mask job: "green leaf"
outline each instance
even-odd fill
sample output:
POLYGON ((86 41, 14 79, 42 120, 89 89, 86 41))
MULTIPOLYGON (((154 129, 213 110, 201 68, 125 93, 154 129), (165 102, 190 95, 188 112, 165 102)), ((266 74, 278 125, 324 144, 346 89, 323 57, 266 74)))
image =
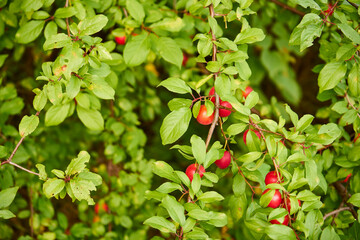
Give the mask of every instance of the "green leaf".
POLYGON ((54 17, 59 18, 68 18, 74 16, 76 13, 77 15, 77 10, 73 7, 66 7, 64 8, 57 8, 54 14, 54 17))
POLYGON ((61 192, 65 186, 65 181, 62 179, 54 178, 50 178, 52 179, 48 179, 43 185, 43 189, 44 193, 47 198, 50 198, 55 196, 61 192))
POLYGON ((313 0, 297 0, 296 2, 300 5, 305 8, 309 8, 308 7, 318 10, 321 10, 320 6, 313 0))
POLYGON ((102 99, 114 99, 115 91, 104 79, 103 79, 95 77, 91 78, 91 84, 89 87, 90 90, 98 97, 102 99))
POLYGON ((190 107, 192 103, 193 102, 189 99, 177 98, 172 98, 168 103, 168 104, 170 111, 173 111, 182 108, 190 108, 190 107))
POLYGON ((88 169, 86 169, 79 173, 78 177, 79 179, 91 181, 95 186, 101 185, 102 183, 102 177, 98 174, 91 172, 90 173, 88 169))
POLYGON ((169 197, 171 196, 167 195, 163 198, 162 203, 162 205, 168 212, 170 216, 174 221, 178 223, 182 226, 184 226, 185 222, 184 207, 177 201, 176 201, 174 197, 169 197))
POLYGON ((63 47, 68 45, 71 44, 71 38, 67 35, 63 33, 58 33, 60 34, 51 35, 47 38, 43 46, 43 47, 45 51, 50 50, 56 48, 63 48, 63 47))
POLYGON ((197 220, 203 221, 210 220, 210 218, 209 213, 203 210, 199 209, 194 209, 188 212, 188 216, 189 216, 197 220))
POLYGON ((241 123, 236 123, 231 125, 227 128, 226 132, 231 135, 237 135, 244 131, 245 129, 248 125, 249 124, 241 123))
POLYGON ((166 182, 159 186, 156 190, 162 193, 168 193, 172 192, 176 190, 182 191, 183 190, 181 186, 182 185, 176 184, 178 183, 166 182))
POLYGON ((199 196, 198 195, 198 200, 200 200, 206 203, 210 203, 216 201, 221 201, 225 198, 223 196, 218 193, 214 191, 209 191, 204 193, 199 196))
POLYGON ((246 163, 255 161, 255 160, 259 159, 262 155, 264 153, 260 152, 251 152, 244 154, 237 159, 241 162, 242 162, 246 163))
POLYGON ((0 210, 0 218, 6 219, 10 219, 11 218, 16 217, 11 211, 3 209, 4 210, 0 210))
POLYGON ((339 240, 341 239, 332 226, 328 226, 322 231, 321 235, 320 240, 339 240))
POLYGON ((42 91, 34 97, 33 104, 35 110, 37 111, 41 111, 45 106, 47 102, 47 96, 45 91, 42 91))
POLYGON ((174 173, 174 170, 170 165, 163 161, 157 161, 153 163, 153 173, 163 178, 165 178, 178 183, 182 183, 181 182, 174 173))
POLYGON ((345 44, 338 48, 338 49, 336 53, 336 60, 339 61, 344 61, 349 59, 354 55, 357 50, 354 46, 353 44, 345 44))
POLYGON ((126 3, 126 8, 129 12, 129 13, 137 22, 142 23, 144 19, 145 15, 144 9, 142 4, 141 4, 136 0, 127 0, 126 3))
POLYGON ((35 165, 38 170, 40 175, 39 176, 40 179, 46 181, 47 179, 47 174, 45 168, 46 167, 42 164, 37 164, 35 165))
POLYGON ((319 92, 322 92, 326 90, 333 89, 345 76, 347 69, 347 68, 344 62, 331 62, 326 64, 322 70, 320 71, 318 79, 318 84, 320 88, 319 92))
POLYGON ((343 23, 338 23, 337 25, 347 38, 349 38, 352 42, 356 44, 360 44, 360 37, 358 32, 356 31, 351 27, 347 24, 343 23))
POLYGON ((143 63, 146 59, 150 50, 150 48, 147 34, 141 34, 131 38, 131 39, 125 46, 124 51, 124 55, 123 53, 125 63, 129 66, 137 66, 143 63))
POLYGON ((63 122, 68 115, 68 113, 70 109, 70 105, 68 102, 67 104, 59 105, 54 105, 49 108, 45 115, 45 125, 48 126, 54 126, 58 125, 63 122))
POLYGON ((293 230, 287 226, 286 226, 279 224, 272 224, 265 228, 266 235, 267 234, 271 239, 278 240, 296 240, 296 236, 293 230))
POLYGON ((315 117, 309 114, 307 114, 302 117, 301 117, 296 126, 296 131, 302 132, 303 131, 310 125, 314 118, 315 117))
POLYGON ((192 93, 192 91, 190 87, 182 80, 178 78, 174 77, 171 77, 161 82, 157 87, 162 86, 172 92, 181 94, 192 93))
POLYGON ((88 163, 90 159, 90 157, 89 153, 85 151, 81 151, 75 159, 72 159, 65 172, 66 176, 70 176, 81 172, 85 169, 86 165, 86 163, 88 163))
POLYGON ((205 142, 199 137, 195 135, 193 135, 190 140, 192 147, 192 151, 193 155, 199 164, 203 164, 205 162, 206 154, 206 149, 205 142))
POLYGON ((298 124, 298 115, 291 109, 289 105, 285 104, 285 107, 286 111, 290 116, 290 118, 294 126, 297 126, 298 124))
POLYGON ((33 132, 37 127, 39 123, 39 117, 35 115, 31 115, 30 117, 25 115, 22 119, 19 125, 19 130, 20 136, 24 137, 27 136, 33 132))
POLYGON ((96 33, 102 30, 106 25, 108 21, 108 18, 105 16, 101 14, 88 18, 86 18, 78 24, 79 31, 81 36, 87 35, 91 35, 96 33))
POLYGON ((61 178, 65 178, 65 175, 63 171, 56 169, 52 169, 51 171, 56 177, 61 178))
POLYGON ((352 195, 348 200, 348 202, 352 204, 357 207, 360 207, 360 193, 356 193, 352 195))
POLYGON ((86 109, 79 106, 77 106, 77 113, 79 118, 85 126, 91 130, 98 131, 102 131, 104 128, 104 120, 100 112, 96 110, 92 109, 86 109))
POLYGON ((0 205, 0 209, 5 208, 10 206, 10 205, 13 201, 19 188, 20 187, 11 187, 13 188, 8 188, 1 191, 0 194, 0 200, 1 198, 0 205))
POLYGON ((347 80, 349 87, 349 89, 352 95, 355 96, 359 96, 360 92, 360 69, 358 63, 354 63, 353 67, 352 67, 348 76, 348 80, 347 80))
POLYGON ((287 162, 304 162, 308 161, 308 158, 303 154, 299 152, 295 152, 295 153, 291 155, 287 158, 287 162))
POLYGON ((199 174, 200 173, 194 173, 193 178, 191 182, 191 187, 195 195, 196 194, 197 194, 200 189, 201 185, 201 178, 199 174))
POLYGON ((157 43, 157 50, 158 50, 161 57, 168 62, 173 64, 180 68, 183 60, 183 54, 180 48, 176 42, 172 39, 167 37, 160 37, 156 43, 157 43))
POLYGON ((163 121, 163 122, 160 129, 160 133, 163 145, 164 144, 170 144, 174 142, 180 138, 186 131, 187 130, 192 116, 191 111, 189 108, 180 108, 180 109, 172 111, 171 113, 167 115, 163 121))
POLYGON ((2 67, 5 61, 8 56, 8 54, 0 54, 0 67, 2 67))
POLYGON ((310 189, 312 192, 315 188, 320 182, 320 180, 318 176, 317 175, 317 166, 314 160, 313 161, 312 159, 306 162, 305 163, 306 174, 306 178, 308 181, 309 187, 310 185, 310 189))
POLYGON ((237 174, 233 179, 232 189, 233 189, 234 194, 236 197, 240 197, 241 195, 245 193, 246 187, 245 179, 244 178, 241 174, 237 174))
POLYGON ((80 91, 81 86, 81 82, 80 79, 72 75, 67 85, 66 86, 66 93, 70 99, 72 99, 76 97, 80 91))
POLYGON ((144 224, 148 225, 151 227, 159 230, 166 233, 171 232, 175 233, 176 232, 176 228, 174 224, 163 217, 158 216, 154 216, 144 221, 144 224))
POLYGON ((80 201, 82 200, 86 200, 90 206, 96 204, 90 196, 90 191, 94 191, 97 189, 96 188, 92 181, 84 180, 79 178, 75 178, 70 181, 70 186, 73 194, 76 199, 80 201))
POLYGON ((21 26, 18 30, 15 35, 15 38, 18 43, 25 44, 29 43, 35 40, 40 34, 45 24, 45 21, 41 20, 32 20, 21 26))
POLYGON ((248 28, 243 31, 239 33, 236 37, 234 41, 237 44, 248 44, 261 41, 264 40, 265 36, 262 30, 263 29, 255 28, 248 28))

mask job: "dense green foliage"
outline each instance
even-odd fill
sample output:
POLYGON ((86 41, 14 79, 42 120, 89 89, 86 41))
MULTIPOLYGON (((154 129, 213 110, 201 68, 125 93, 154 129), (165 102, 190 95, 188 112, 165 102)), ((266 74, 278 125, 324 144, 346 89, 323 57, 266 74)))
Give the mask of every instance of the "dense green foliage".
POLYGON ((287 1, 267 0, 62 0, 0 0, 0 239, 227 239, 358 239, 360 235, 359 215, 360 199, 360 80, 359 54, 360 46, 360 1, 296 0, 287 1), (273 180, 264 180, 270 171, 274 171, 273 180))

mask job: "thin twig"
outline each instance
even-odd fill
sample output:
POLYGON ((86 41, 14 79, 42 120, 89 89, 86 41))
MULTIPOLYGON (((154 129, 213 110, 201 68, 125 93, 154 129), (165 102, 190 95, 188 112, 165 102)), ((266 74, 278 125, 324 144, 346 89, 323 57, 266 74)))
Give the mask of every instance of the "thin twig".
POLYGON ((348 3, 357 9, 360 7, 356 4, 354 3, 353 3, 348 0, 347 1, 348 3))
POLYGON ((22 170, 35 175, 40 176, 40 174, 27 169, 15 163, 11 162, 4 161, 7 163, 16 167, 20 169, 22 169, 22 170))
POLYGON ((357 108, 352 104, 347 93, 348 92, 345 92, 345 96, 344 96, 350 106, 357 112, 357 115, 360 119, 360 115, 357 108))
MULTIPOLYGON (((70 33, 69 22, 68 18, 66 18, 66 24, 68 36, 70 37, 70 33)), ((67 8, 69 5, 69 0, 66 0, 65 7, 67 8)))
POLYGON ((269 0, 272 2, 276 4, 277 5, 281 6, 281 7, 290 11, 298 15, 303 17, 305 14, 305 13, 301 11, 287 5, 277 0, 269 0))
POLYGON ((351 203, 347 202, 348 200, 351 196, 350 192, 349 194, 348 192, 344 185, 339 182, 334 182, 333 184, 338 193, 340 194, 343 200, 350 209, 349 210, 352 214, 355 219, 358 219, 358 217, 357 213, 354 208, 354 207, 351 203))
POLYGON ((330 216, 335 215, 340 212, 345 211, 350 211, 350 207, 343 207, 338 209, 337 209, 324 215, 323 219, 324 221, 330 216))

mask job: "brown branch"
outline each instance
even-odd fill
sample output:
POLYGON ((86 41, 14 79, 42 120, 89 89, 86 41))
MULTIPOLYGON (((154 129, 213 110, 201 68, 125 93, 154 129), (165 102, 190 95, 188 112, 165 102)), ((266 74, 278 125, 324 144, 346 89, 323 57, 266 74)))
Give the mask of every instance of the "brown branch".
MULTIPOLYGON (((69 20, 70 19, 66 18, 66 24, 68 36, 70 37, 70 31, 69 24, 69 20)), ((67 8, 69 5, 69 0, 66 0, 65 7, 67 8)))
POLYGON ((324 221, 330 216, 335 215, 340 212, 345 211, 350 211, 350 207, 344 207, 337 209, 328 213, 324 215, 323 219, 324 221))
POLYGON ((339 182, 334 182, 333 184, 338 193, 340 194, 343 200, 349 208, 349 210, 352 214, 355 219, 358 219, 358 217, 357 213, 354 208, 354 206, 350 203, 347 202, 348 200, 351 196, 350 192, 349 194, 348 192, 344 185, 339 182))
MULTIPOLYGON (((213 121, 210 127, 206 141, 206 150, 208 147, 213 134, 214 130, 219 118, 219 106, 220 100, 218 95, 215 91, 215 112, 213 121)), ((212 39, 213 43, 213 52, 212 61, 216 61, 217 57, 216 56, 217 50, 217 46, 215 45, 216 39, 215 33, 211 30, 212 39)), ((212 3, 209 7, 210 15, 212 17, 214 17, 215 12, 214 11, 214 7, 212 3)), ((217 73, 214 73, 214 76, 215 82, 218 75, 217 73)))
POLYGON ((287 5, 277 0, 269 0, 272 2, 279 6, 280 6, 285 9, 290 11, 302 17, 306 14, 305 13, 301 11, 287 5))
POLYGON ((348 3, 357 9, 360 7, 356 4, 354 3, 353 3, 348 0, 347 1, 348 3))

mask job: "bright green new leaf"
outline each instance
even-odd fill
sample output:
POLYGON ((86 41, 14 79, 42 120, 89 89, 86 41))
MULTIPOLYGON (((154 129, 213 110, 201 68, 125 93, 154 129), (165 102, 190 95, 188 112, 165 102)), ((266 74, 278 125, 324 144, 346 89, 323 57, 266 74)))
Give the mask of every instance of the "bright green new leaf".
POLYGON ((193 135, 190 140, 192 147, 192 151, 193 155, 199 164, 203 164, 205 162, 206 154, 206 149, 205 142, 199 136, 193 135))
POLYGON ((79 34, 82 36, 87 35, 91 35, 96 33, 103 29, 106 25, 108 21, 108 18, 105 16, 100 14, 89 18, 86 18, 78 24, 79 34))
POLYGON ((39 117, 35 115, 31 115, 30 117, 26 115, 22 118, 22 119, 19 125, 19 132, 20 136, 24 137, 29 135, 30 134, 36 129, 39 123, 39 117))
POLYGON ((203 221, 210 220, 211 218, 209 212, 199 209, 195 209, 193 210, 192 210, 188 212, 188 216, 189 216, 197 220, 203 221))
POLYGON ((52 179, 48 179, 43 185, 43 189, 44 193, 47 198, 50 198, 55 196, 61 192, 65 186, 65 181, 62 179, 54 178, 50 178, 52 179))
POLYGON ((47 102, 47 98, 48 99, 45 91, 42 91, 34 97, 33 104, 35 110, 37 111, 41 111, 45 106, 47 102))
POLYGON ((348 202, 352 204, 357 207, 360 207, 360 193, 356 193, 352 195, 351 198, 348 199, 348 202))
POLYGON ((251 152, 244 154, 238 158, 238 161, 246 163, 255 161, 256 160, 260 158, 263 153, 261 152, 251 152))
POLYGON ((60 8, 56 9, 55 14, 54 12, 54 17, 59 18, 68 18, 73 16, 77 14, 77 11, 75 7, 67 7, 63 8, 60 8))
POLYGON ((233 189, 234 194, 236 197, 240 197, 241 195, 245 193, 246 187, 245 179, 244 178, 241 174, 237 174, 233 179, 232 189, 233 189))
POLYGON ((13 201, 19 188, 20 187, 13 187, 11 188, 7 188, 1 191, 0 194, 0 200, 1 198, 0 205, 0 209, 8 207, 13 201))
POLYGON ((42 164, 37 164, 35 165, 39 172, 39 178, 42 180, 46 181, 47 179, 47 174, 45 168, 46 167, 42 164))
POLYGON ((270 224, 265 230, 265 231, 270 238, 276 240, 296 240, 296 236, 293 230, 289 227, 284 225, 278 224, 270 224))
POLYGON ((166 233, 171 232, 175 233, 176 232, 176 228, 174 224, 163 217, 158 216, 154 216, 144 221, 145 226, 146 225, 148 225, 151 227, 159 230, 166 233))
POLYGON ((80 91, 81 84, 81 80, 78 78, 72 75, 67 85, 66 86, 66 93, 70 99, 72 99, 76 97, 80 91))
POLYGON ((162 193, 168 193, 172 192, 176 190, 182 191, 183 190, 181 186, 182 185, 180 185, 176 183, 170 182, 166 182, 164 183, 157 188, 156 190, 162 193))
POLYGON ((186 131, 187 130, 192 116, 191 111, 189 108, 180 108, 180 109, 172 111, 171 113, 167 115, 163 121, 163 122, 160 129, 160 133, 163 145, 164 144, 170 144, 174 142, 180 138, 186 131))
POLYGON ((25 44, 29 43, 33 41, 39 36, 42 31, 45 24, 45 21, 41 20, 32 20, 21 26, 15 35, 15 38, 18 43, 25 44))
POLYGON ((102 99, 114 99, 115 91, 104 79, 93 77, 91 80, 91 84, 89 87, 90 90, 98 97, 102 99))
POLYGON ((4 209, 2 210, 0 210, 0 218, 6 219, 10 219, 11 218, 16 217, 11 211, 4 209))
POLYGON ((178 183, 181 183, 180 179, 174 173, 174 169, 167 163, 163 161, 157 161, 153 163, 153 173, 163 178, 165 178, 178 183))
POLYGON ((189 99, 177 98, 173 98, 168 102, 168 106, 171 112, 172 111, 177 110, 181 108, 190 108, 192 101, 189 99))
POLYGON ((142 23, 145 16, 145 14, 144 9, 142 4, 141 4, 136 0, 127 0, 126 3, 126 7, 130 14, 138 23, 142 23))
POLYGON ((173 197, 169 197, 171 196, 167 195, 163 198, 162 203, 162 205, 168 212, 170 216, 174 221, 178 223, 182 226, 184 226, 185 222, 184 207, 173 197))
POLYGON ((139 35, 134 37, 128 42, 127 43, 124 49, 124 54, 123 54, 125 62, 128 66, 137 66, 143 63, 146 59, 150 50, 149 42, 147 34, 141 34, 139 35))
POLYGON ((237 44, 248 44, 261 41, 264 40, 265 36, 262 30, 263 29, 255 28, 249 28, 239 33, 236 37, 234 41, 237 44))
POLYGON ((96 110, 92 109, 86 109, 79 106, 77 106, 77 113, 79 118, 83 123, 85 126, 91 130, 98 131, 102 131, 104 128, 104 120, 100 112, 96 110))
POLYGON ((66 176, 70 176, 81 172, 85 169, 86 165, 86 163, 88 163, 90 159, 90 157, 89 153, 85 151, 81 151, 75 159, 72 159, 65 172, 66 176))
POLYGON ((54 105, 49 108, 45 115, 45 125, 48 126, 54 126, 58 125, 63 122, 68 115, 68 113, 70 109, 70 104, 68 103, 61 105, 54 105))
POLYGON ((194 173, 193 178, 191 182, 191 189, 193 190, 194 194, 197 194, 200 189, 201 185, 201 178, 199 174, 200 173, 194 173))
POLYGON ((318 79, 318 84, 320 88, 319 92, 322 92, 326 90, 333 89, 345 76, 347 69, 346 64, 343 62, 331 62, 326 64, 324 68, 320 71, 318 79))
POLYGON ((169 91, 181 94, 192 93, 192 91, 190 87, 184 81, 179 78, 173 77, 171 77, 161 82, 157 87, 162 86, 168 89, 169 91))
POLYGON ((62 48, 67 45, 71 44, 71 37, 63 33, 61 33, 54 35, 50 35, 46 40, 43 46, 43 47, 45 51, 50 50, 56 48, 62 48))
POLYGON ((204 193, 199 196, 198 195, 198 200, 200 200, 206 203, 210 203, 216 201, 221 201, 225 198, 223 196, 218 193, 214 191, 209 191, 204 193))
POLYGON ((92 181, 84 180, 80 178, 77 177, 77 178, 71 180, 70 182, 70 186, 73 194, 76 199, 80 201, 82 200, 86 200, 90 206, 96 204, 90 196, 90 191, 94 191, 97 189, 96 188, 92 181))
POLYGON ((179 68, 181 68, 181 66, 183 59, 183 54, 180 48, 176 42, 172 39, 167 37, 160 37, 156 43, 157 43, 157 48, 161 57, 168 62, 169 62, 175 65, 179 68))

